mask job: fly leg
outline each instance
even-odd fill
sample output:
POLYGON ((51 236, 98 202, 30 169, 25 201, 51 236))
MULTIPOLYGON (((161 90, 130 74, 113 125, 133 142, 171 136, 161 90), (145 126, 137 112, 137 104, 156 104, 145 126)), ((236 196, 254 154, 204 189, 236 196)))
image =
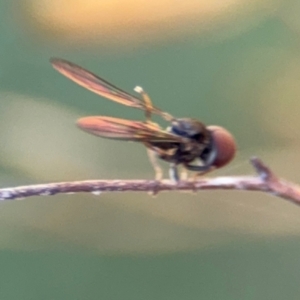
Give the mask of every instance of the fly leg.
POLYGON ((183 165, 188 169, 188 170, 198 172, 195 174, 195 178, 200 177, 198 176, 203 176, 203 175, 208 173, 215 169, 215 166, 211 165, 205 165, 201 166, 186 164, 183 165))
MULTIPOLYGON (((158 163, 157 160, 158 155, 167 161, 168 161, 168 158, 174 156, 174 149, 163 150, 158 147, 153 146, 151 143, 144 141, 144 144, 147 148, 149 159, 155 171, 156 175, 156 180, 161 180, 163 174, 162 169, 158 163)), ((171 163, 169 171, 170 177, 172 180, 179 181, 178 171, 177 170, 177 166, 175 163, 171 163)))
POLYGON ((199 165, 185 164, 185 167, 189 170, 197 172, 193 177, 193 180, 196 181, 199 177, 204 175, 216 169, 216 167, 214 164, 217 157, 217 151, 214 146, 214 150, 210 151, 209 155, 205 158, 204 163, 203 165, 199 165))
POLYGON ((177 164, 173 163, 171 163, 169 169, 169 175, 170 179, 175 183, 178 183, 180 179, 179 176, 177 166, 177 164))
POLYGON ((154 196, 158 193, 159 189, 159 184, 161 181, 163 177, 163 171, 162 169, 157 161, 157 152, 154 150, 150 148, 147 148, 147 151, 149 159, 154 169, 155 173, 155 179, 157 183, 153 188, 151 192, 150 191, 150 195, 154 196))
POLYGON ((185 167, 189 170, 198 172, 193 175, 193 179, 194 189, 193 189, 195 193, 197 190, 195 186, 196 181, 198 180, 200 176, 203 176, 208 173, 214 170, 215 168, 215 166, 211 165, 198 166, 194 165, 185 164, 185 167))
POLYGON ((212 166, 210 167, 206 170, 201 172, 195 173, 193 176, 193 180, 194 182, 198 180, 199 178, 204 176, 206 174, 216 169, 214 168, 216 167, 212 166))
POLYGON ((204 166, 204 167, 200 172, 194 173, 193 178, 194 183, 196 181, 201 177, 202 177, 207 174, 215 170, 216 168, 215 166, 211 165, 209 166, 204 166))
POLYGON ((185 181, 186 180, 188 179, 188 173, 186 168, 182 168, 179 173, 178 169, 178 165, 174 163, 171 163, 169 169, 169 173, 170 179, 176 183, 177 183, 181 180, 185 181))
POLYGON ((162 169, 157 161, 157 156, 155 151, 150 148, 147 148, 147 151, 149 159, 152 165, 155 172, 155 180, 160 181, 161 181, 163 177, 163 173, 162 169))

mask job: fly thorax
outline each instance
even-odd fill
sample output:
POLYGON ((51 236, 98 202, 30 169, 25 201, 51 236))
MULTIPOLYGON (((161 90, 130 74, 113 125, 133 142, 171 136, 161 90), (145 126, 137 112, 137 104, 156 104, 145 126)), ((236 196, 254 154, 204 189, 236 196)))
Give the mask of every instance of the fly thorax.
POLYGON ((186 118, 181 118, 183 119, 177 119, 172 121, 172 126, 167 129, 174 134, 194 140, 196 142, 202 143, 204 142, 205 143, 208 137, 208 131, 205 126, 205 125, 198 121, 198 120, 186 118))

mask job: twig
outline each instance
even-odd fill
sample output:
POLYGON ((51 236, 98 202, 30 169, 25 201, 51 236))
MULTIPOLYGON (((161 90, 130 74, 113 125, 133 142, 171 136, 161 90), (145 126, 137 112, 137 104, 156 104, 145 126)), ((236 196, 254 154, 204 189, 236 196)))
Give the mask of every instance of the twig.
POLYGON ((152 180, 92 180, 68 182, 63 182, 24 186, 0 189, 0 200, 18 200, 33 196, 49 196, 62 193, 68 193, 89 192, 98 195, 104 192, 123 192, 128 191, 157 193, 163 191, 189 191, 210 190, 232 190, 255 191, 264 192, 290 201, 300 206, 300 187, 296 185, 280 179, 258 158, 252 158, 251 163, 259 176, 233 176, 210 178, 202 178, 196 181, 190 180, 175 183, 169 180, 158 181, 152 180))

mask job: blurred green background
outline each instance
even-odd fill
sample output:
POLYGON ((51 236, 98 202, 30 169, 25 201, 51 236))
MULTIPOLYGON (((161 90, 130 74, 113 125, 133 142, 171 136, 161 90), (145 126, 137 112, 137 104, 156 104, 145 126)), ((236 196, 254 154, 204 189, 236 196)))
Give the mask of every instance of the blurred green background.
MULTIPOLYGON (((156 105, 177 117, 195 117, 206 123, 224 126, 235 135, 238 145, 237 157, 230 165, 208 176, 253 174, 248 158, 253 155, 259 156, 281 176, 299 183, 300 147, 299 120, 300 72, 300 29, 298 1, 251 1, 247 0, 217 1, 188 1, 181 3, 168 0, 154 1, 134 0, 51 0, 1 1, 0 6, 1 27, 0 36, 0 165, 1 187, 6 187, 56 181, 115 178, 153 178, 154 174, 143 145, 100 139, 80 131, 75 126, 76 118, 92 115, 102 115, 141 120, 145 117, 141 112, 103 99, 75 85, 53 70, 49 62, 49 57, 61 57, 77 63, 128 91, 140 84, 148 92, 156 105)), ((154 198, 144 193, 62 195, 50 197, 37 197, 20 201, 2 202, 0 213, 0 299, 173 299, 299 299, 300 251, 300 209, 296 206, 266 194, 234 191, 195 193, 162 193, 154 198)))

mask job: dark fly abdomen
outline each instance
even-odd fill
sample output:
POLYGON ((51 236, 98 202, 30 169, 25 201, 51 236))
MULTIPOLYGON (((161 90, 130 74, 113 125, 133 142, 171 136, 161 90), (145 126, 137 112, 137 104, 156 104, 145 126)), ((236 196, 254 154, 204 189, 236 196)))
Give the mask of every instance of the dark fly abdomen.
POLYGON ((163 142, 151 142, 151 145, 157 149, 163 150, 157 153, 158 157, 168 162, 176 164, 186 164, 190 163, 196 159, 202 160, 201 156, 203 152, 207 147, 210 143, 210 134, 202 123, 196 120, 192 119, 177 119, 172 122, 172 126, 167 129, 167 131, 179 136, 186 138, 186 142, 179 143, 163 142))

